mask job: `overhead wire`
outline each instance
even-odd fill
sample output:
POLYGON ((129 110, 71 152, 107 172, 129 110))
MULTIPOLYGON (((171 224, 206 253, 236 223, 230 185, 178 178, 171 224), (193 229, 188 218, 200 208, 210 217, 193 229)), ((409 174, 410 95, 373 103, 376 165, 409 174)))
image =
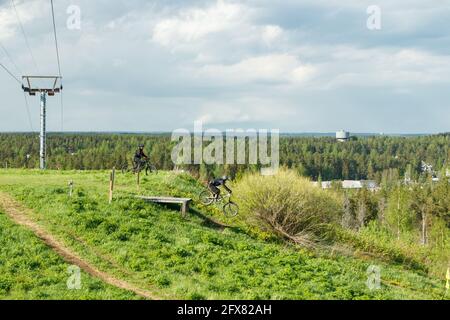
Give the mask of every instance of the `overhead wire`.
MULTIPOLYGON (((29 126, 32 133, 34 131, 32 121, 29 104, 26 95, 24 91, 25 107, 28 119, 29 126)), ((10 54, 9 54, 8 50, 4 47, 2 43, 0 43, 1 48, 5 54, 5 55, 20 74, 22 73, 10 54)), ((3 69, 19 83, 22 84, 22 82, 4 65, 0 63, 3 69)))
POLYGON ((14 0, 11 0, 11 3, 14 10, 15 14, 20 26, 22 34, 24 37, 26 44, 27 47, 33 62, 38 73, 39 73, 39 68, 31 49, 30 45, 29 44, 28 38, 27 36, 21 20, 15 4, 14 0))
MULTIPOLYGON (((51 4, 52 19, 53 25, 53 29, 55 44, 56 53, 58 68, 58 73, 59 77, 62 77, 61 73, 61 67, 59 50, 57 34, 55 17, 53 0, 50 0, 51 4)), ((61 89, 60 96, 61 117, 61 133, 64 129, 64 111, 63 94, 61 89)), ((62 85, 62 78, 61 79, 61 87, 62 85)))
POLYGON ((33 126, 32 119, 30 111, 30 109, 27 97, 25 92, 23 92, 25 103, 27 113, 29 124, 31 131, 32 132, 34 132, 33 126))
POLYGON ((20 84, 22 84, 22 82, 8 69, 5 65, 0 62, 0 66, 16 81, 20 84))
MULTIPOLYGON (((25 105, 29 124, 31 132, 32 131, 34 131, 33 128, 31 116, 30 112, 30 108, 24 91, 25 105)), ((0 62, 0 66, 16 81, 20 84, 22 84, 22 82, 8 69, 5 65, 0 62)))
POLYGON ((56 52, 58 67, 59 76, 61 77, 61 68, 59 52, 58 41, 57 37, 56 26, 54 10, 53 0, 51 0, 51 5, 52 17, 54 36, 55 42, 56 52))
POLYGON ((23 74, 22 73, 18 66, 12 58, 12 57, 9 53, 7 49, 5 48, 1 42, 0 41, 0 46, 5 54, 5 55, 8 59, 18 72, 19 74, 23 74))
POLYGON ((61 113, 61 132, 65 131, 64 130, 64 109, 63 94, 61 90, 60 93, 60 97, 61 113))

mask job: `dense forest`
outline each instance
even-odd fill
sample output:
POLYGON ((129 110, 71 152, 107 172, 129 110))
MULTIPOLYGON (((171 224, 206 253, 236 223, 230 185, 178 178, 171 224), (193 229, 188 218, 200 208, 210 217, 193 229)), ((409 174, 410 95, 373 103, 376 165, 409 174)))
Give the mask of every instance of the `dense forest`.
MULTIPOLYGON (((397 137, 387 136, 365 137, 352 137, 351 141, 344 143, 337 142, 333 137, 316 137, 282 136, 280 140, 280 165, 293 169, 302 175, 317 180, 372 179, 379 182, 386 178, 394 179, 407 175, 411 180, 418 180, 423 170, 423 162, 433 167, 431 174, 438 176, 446 169, 450 158, 450 134, 414 137, 397 137)), ((170 134, 80 134, 48 134, 47 156, 49 169, 105 169, 122 166, 126 163, 130 163, 137 145, 143 143, 154 165, 161 170, 170 170, 174 168, 170 153, 177 142, 172 142, 170 134)), ((2 167, 26 168, 37 168, 39 163, 39 139, 37 134, 3 133, 0 137, 0 162, 2 167)), ((189 165, 184 168, 205 178, 226 173, 232 176, 238 175, 245 171, 258 169, 258 165, 227 165, 223 166, 197 165, 189 165)))

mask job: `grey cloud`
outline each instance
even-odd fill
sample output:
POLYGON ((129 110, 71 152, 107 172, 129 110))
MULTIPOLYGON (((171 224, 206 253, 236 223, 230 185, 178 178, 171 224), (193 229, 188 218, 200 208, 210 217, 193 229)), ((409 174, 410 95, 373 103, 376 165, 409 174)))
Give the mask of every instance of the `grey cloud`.
MULTIPOLYGON (((201 37, 182 42, 178 41, 165 46, 152 40, 154 27, 165 19, 184 19, 183 13, 192 8, 205 9, 215 4, 211 1, 147 1, 141 0, 119 1, 64 0, 55 2, 65 89, 66 130, 133 130, 140 131, 169 130, 190 125, 204 114, 214 114, 210 124, 222 128, 235 125, 226 117, 220 120, 220 115, 229 109, 238 115, 261 112, 237 123, 244 127, 276 127, 284 131, 330 131, 342 128, 358 131, 411 132, 431 132, 448 131, 450 118, 446 85, 450 79, 434 79, 440 75, 437 65, 442 62, 442 74, 449 66, 444 64, 450 60, 448 34, 450 10, 446 2, 400 1, 378 1, 383 10, 383 30, 372 32, 365 27, 369 2, 348 0, 333 4, 328 1, 224 1, 239 5, 249 13, 244 21, 238 19, 229 27, 217 28, 201 37), (310 66, 318 71, 310 79, 297 83, 280 79, 276 64, 256 65, 254 71, 235 67, 250 58, 284 54, 295 57, 299 63, 310 66), (430 59, 421 65, 400 67, 389 58, 402 50, 423 53, 430 59), (80 5, 82 17, 82 30, 66 29, 67 6, 71 4, 80 5), (270 45, 261 40, 261 32, 266 25, 280 26, 283 34, 270 45), (206 75, 200 71, 206 68, 213 70, 243 70, 249 74, 237 74, 225 80, 227 72, 206 75), (430 76, 431 81, 424 83, 413 79, 399 80, 411 71, 430 76), (351 48, 355 56, 335 57, 343 48, 351 48), (388 57, 375 63, 368 53, 388 57), (257 108, 252 101, 268 101, 257 108), (347 74, 353 75, 344 82, 341 77, 347 74), (278 109, 280 115, 275 119, 273 113, 278 109)), ((54 45, 47 0, 34 0, 45 4, 24 24, 36 59, 44 73, 56 73, 54 45)), ((28 130, 21 90, 2 71, 0 77, 0 93, 4 98, 0 106, 0 131, 28 130)), ((15 26, 15 36, 2 41, 24 73, 35 72, 19 29, 15 26)), ((49 123, 51 131, 60 129, 58 97, 49 100, 49 123)), ((34 97, 30 100, 35 128, 38 121, 38 101, 34 97)), ((0 0, 0 10, 7 10, 9 0, 0 0)), ((7 64, 7 60, 0 50, 0 62, 7 64)), ((285 70, 280 61, 279 70, 285 70)))

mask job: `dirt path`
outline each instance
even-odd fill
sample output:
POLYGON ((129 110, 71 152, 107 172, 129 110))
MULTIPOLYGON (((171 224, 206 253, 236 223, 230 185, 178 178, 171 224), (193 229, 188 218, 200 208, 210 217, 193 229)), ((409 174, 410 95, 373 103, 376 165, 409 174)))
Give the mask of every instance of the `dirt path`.
POLYGON ((76 265, 89 274, 100 279, 109 284, 119 288, 133 292, 138 295, 147 299, 156 300, 160 300, 154 294, 146 290, 138 288, 135 286, 125 281, 118 279, 112 275, 99 270, 94 266, 80 258, 78 255, 59 241, 50 233, 30 219, 26 213, 29 209, 24 208, 21 204, 16 201, 10 196, 0 191, 0 207, 4 210, 6 215, 16 223, 25 227, 32 231, 67 262, 71 264, 76 265))

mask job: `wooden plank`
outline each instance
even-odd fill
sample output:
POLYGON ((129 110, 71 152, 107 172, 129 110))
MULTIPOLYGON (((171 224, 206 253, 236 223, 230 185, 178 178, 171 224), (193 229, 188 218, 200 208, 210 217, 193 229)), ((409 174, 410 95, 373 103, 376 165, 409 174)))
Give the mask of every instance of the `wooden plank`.
POLYGON ((176 200, 192 200, 191 198, 187 198, 173 197, 157 196, 136 196, 138 197, 148 199, 159 199, 176 200))
POLYGON ((189 205, 192 200, 193 199, 188 198, 184 198, 166 197, 161 197, 141 196, 137 196, 135 197, 143 200, 152 202, 157 203, 177 204, 181 204, 181 213, 184 218, 189 210, 189 205))
POLYGON ((154 202, 158 202, 177 203, 182 203, 192 201, 192 199, 188 198, 183 198, 165 197, 160 197, 142 196, 136 196, 136 198, 140 198, 141 199, 150 201, 154 202))

